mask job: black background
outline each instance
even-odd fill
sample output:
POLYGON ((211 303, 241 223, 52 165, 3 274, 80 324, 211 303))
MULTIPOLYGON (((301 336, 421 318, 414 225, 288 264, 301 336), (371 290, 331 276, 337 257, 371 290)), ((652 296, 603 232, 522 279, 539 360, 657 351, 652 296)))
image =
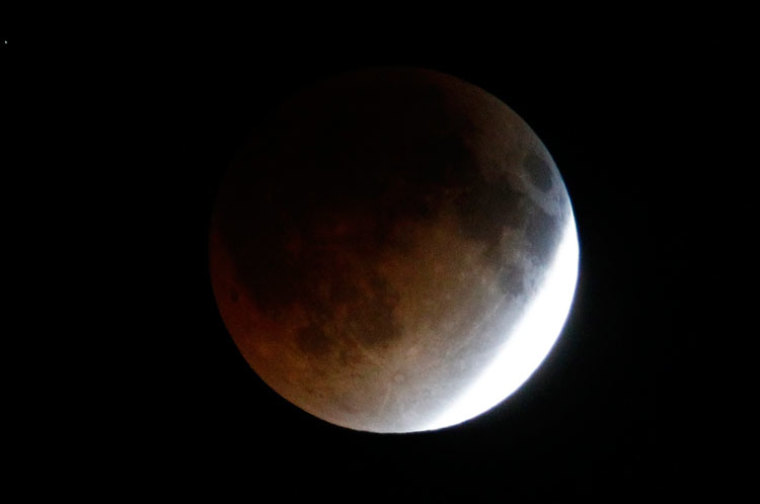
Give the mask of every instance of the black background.
POLYGON ((81 469, 72 484, 108 492, 185 497, 259 499, 273 491, 278 501, 507 502, 637 501, 655 497, 681 498, 726 489, 717 469, 732 458, 725 452, 736 409, 715 380, 727 366, 718 356, 720 347, 744 345, 733 313, 747 308, 730 268, 747 260, 740 217, 750 212, 745 167, 718 148, 728 136, 738 143, 732 98, 742 65, 731 59, 732 49, 704 33, 652 39, 652 30, 597 33, 586 38, 572 32, 534 43, 492 35, 481 38, 448 31, 402 38, 391 28, 365 36, 361 26, 349 32, 287 27, 273 30, 262 21, 245 30, 226 29, 66 37, 58 44, 14 38, 2 54, 15 76, 11 107, 19 113, 18 130, 33 132, 12 180, 18 188, 45 181, 33 194, 35 231, 23 224, 10 228, 15 237, 33 236, 55 250, 51 270, 65 270, 66 279, 49 288, 67 301, 58 334, 70 334, 66 344, 83 341, 76 365, 68 366, 77 385, 59 389, 45 373, 34 374, 51 403, 30 424, 51 434, 38 453, 53 452, 59 467, 74 458, 81 469), (530 124, 550 150, 566 182, 576 213, 581 251, 580 276, 573 308, 561 338, 544 364, 515 395, 483 416, 444 431, 403 435, 379 435, 340 429, 312 417, 281 399, 256 376, 236 350, 215 307, 207 269, 207 232, 215 191, 225 169, 250 130, 286 97, 321 78, 371 65, 413 65, 444 71, 480 86, 503 100, 530 124))

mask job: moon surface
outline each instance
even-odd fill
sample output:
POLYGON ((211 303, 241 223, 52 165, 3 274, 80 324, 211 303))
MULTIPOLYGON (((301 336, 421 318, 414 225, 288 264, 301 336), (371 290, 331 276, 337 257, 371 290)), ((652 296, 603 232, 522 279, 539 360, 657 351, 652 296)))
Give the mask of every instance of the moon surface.
POLYGON ((219 311, 237 347, 255 372, 282 397, 316 417, 346 428, 376 432, 410 432, 438 429, 466 421, 494 407, 522 385, 543 361, 561 332, 573 298, 578 270, 578 245, 575 222, 567 189, 547 149, 526 123, 504 103, 482 89, 440 72, 411 68, 379 68, 350 73, 321 82, 290 99, 258 128, 230 167, 219 188, 211 224, 209 248, 211 281, 219 311))

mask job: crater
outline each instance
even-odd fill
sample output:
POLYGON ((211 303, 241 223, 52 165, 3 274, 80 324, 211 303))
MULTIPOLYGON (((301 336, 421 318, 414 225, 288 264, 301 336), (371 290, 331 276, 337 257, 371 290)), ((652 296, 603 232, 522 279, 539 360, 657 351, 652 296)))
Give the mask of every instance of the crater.
POLYGON ((551 259, 561 235, 560 230, 560 223, 557 218, 545 212, 538 205, 532 205, 528 221, 525 232, 530 246, 530 252, 536 256, 539 263, 546 264, 551 259))
POLYGON ((511 295, 515 297, 521 296, 525 291, 524 269, 514 265, 510 265, 505 267, 499 272, 498 281, 499 287, 502 293, 511 295))
POLYGON ((481 177, 463 192, 456 202, 461 224, 461 232, 467 238, 488 244, 498 244, 500 234, 503 227, 514 227, 520 221, 520 205, 524 197, 513 189, 506 180, 501 180, 490 183, 481 177))
POLYGON ((530 150, 523 159, 523 165, 533 185, 545 193, 553 187, 553 172, 551 164, 546 158, 539 155, 533 150, 530 150))

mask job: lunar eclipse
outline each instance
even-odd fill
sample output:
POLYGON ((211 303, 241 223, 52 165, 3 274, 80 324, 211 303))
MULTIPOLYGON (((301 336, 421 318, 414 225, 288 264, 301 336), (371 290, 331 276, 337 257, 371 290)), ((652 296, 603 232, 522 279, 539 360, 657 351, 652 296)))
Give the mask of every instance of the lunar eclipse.
POLYGON ((530 127, 500 99, 455 77, 433 71, 410 68, 378 68, 343 74, 300 92, 260 124, 229 169, 218 191, 209 238, 210 272, 218 309, 232 338, 252 369, 282 397, 318 418, 351 429, 376 432, 411 432, 438 429, 465 422, 492 408, 518 389, 538 368, 558 338, 572 302, 578 270, 578 241, 570 197, 550 153, 530 127))

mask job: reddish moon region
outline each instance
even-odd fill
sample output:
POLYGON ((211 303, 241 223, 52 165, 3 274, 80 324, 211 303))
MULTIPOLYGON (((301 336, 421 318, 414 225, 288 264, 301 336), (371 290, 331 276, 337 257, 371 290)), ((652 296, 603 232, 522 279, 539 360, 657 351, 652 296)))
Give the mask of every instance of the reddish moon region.
POLYGON ((219 188, 211 223, 209 246, 211 282, 220 314, 236 345, 253 370, 282 397, 320 419, 351 429, 376 432, 410 432, 436 429, 464 422, 492 408, 524 383, 543 360, 558 337, 571 304, 576 281, 578 253, 575 223, 566 187, 546 147, 519 116, 493 95, 460 79, 434 71, 411 68, 375 68, 344 74, 316 84, 291 98, 257 128, 227 172, 219 188))

